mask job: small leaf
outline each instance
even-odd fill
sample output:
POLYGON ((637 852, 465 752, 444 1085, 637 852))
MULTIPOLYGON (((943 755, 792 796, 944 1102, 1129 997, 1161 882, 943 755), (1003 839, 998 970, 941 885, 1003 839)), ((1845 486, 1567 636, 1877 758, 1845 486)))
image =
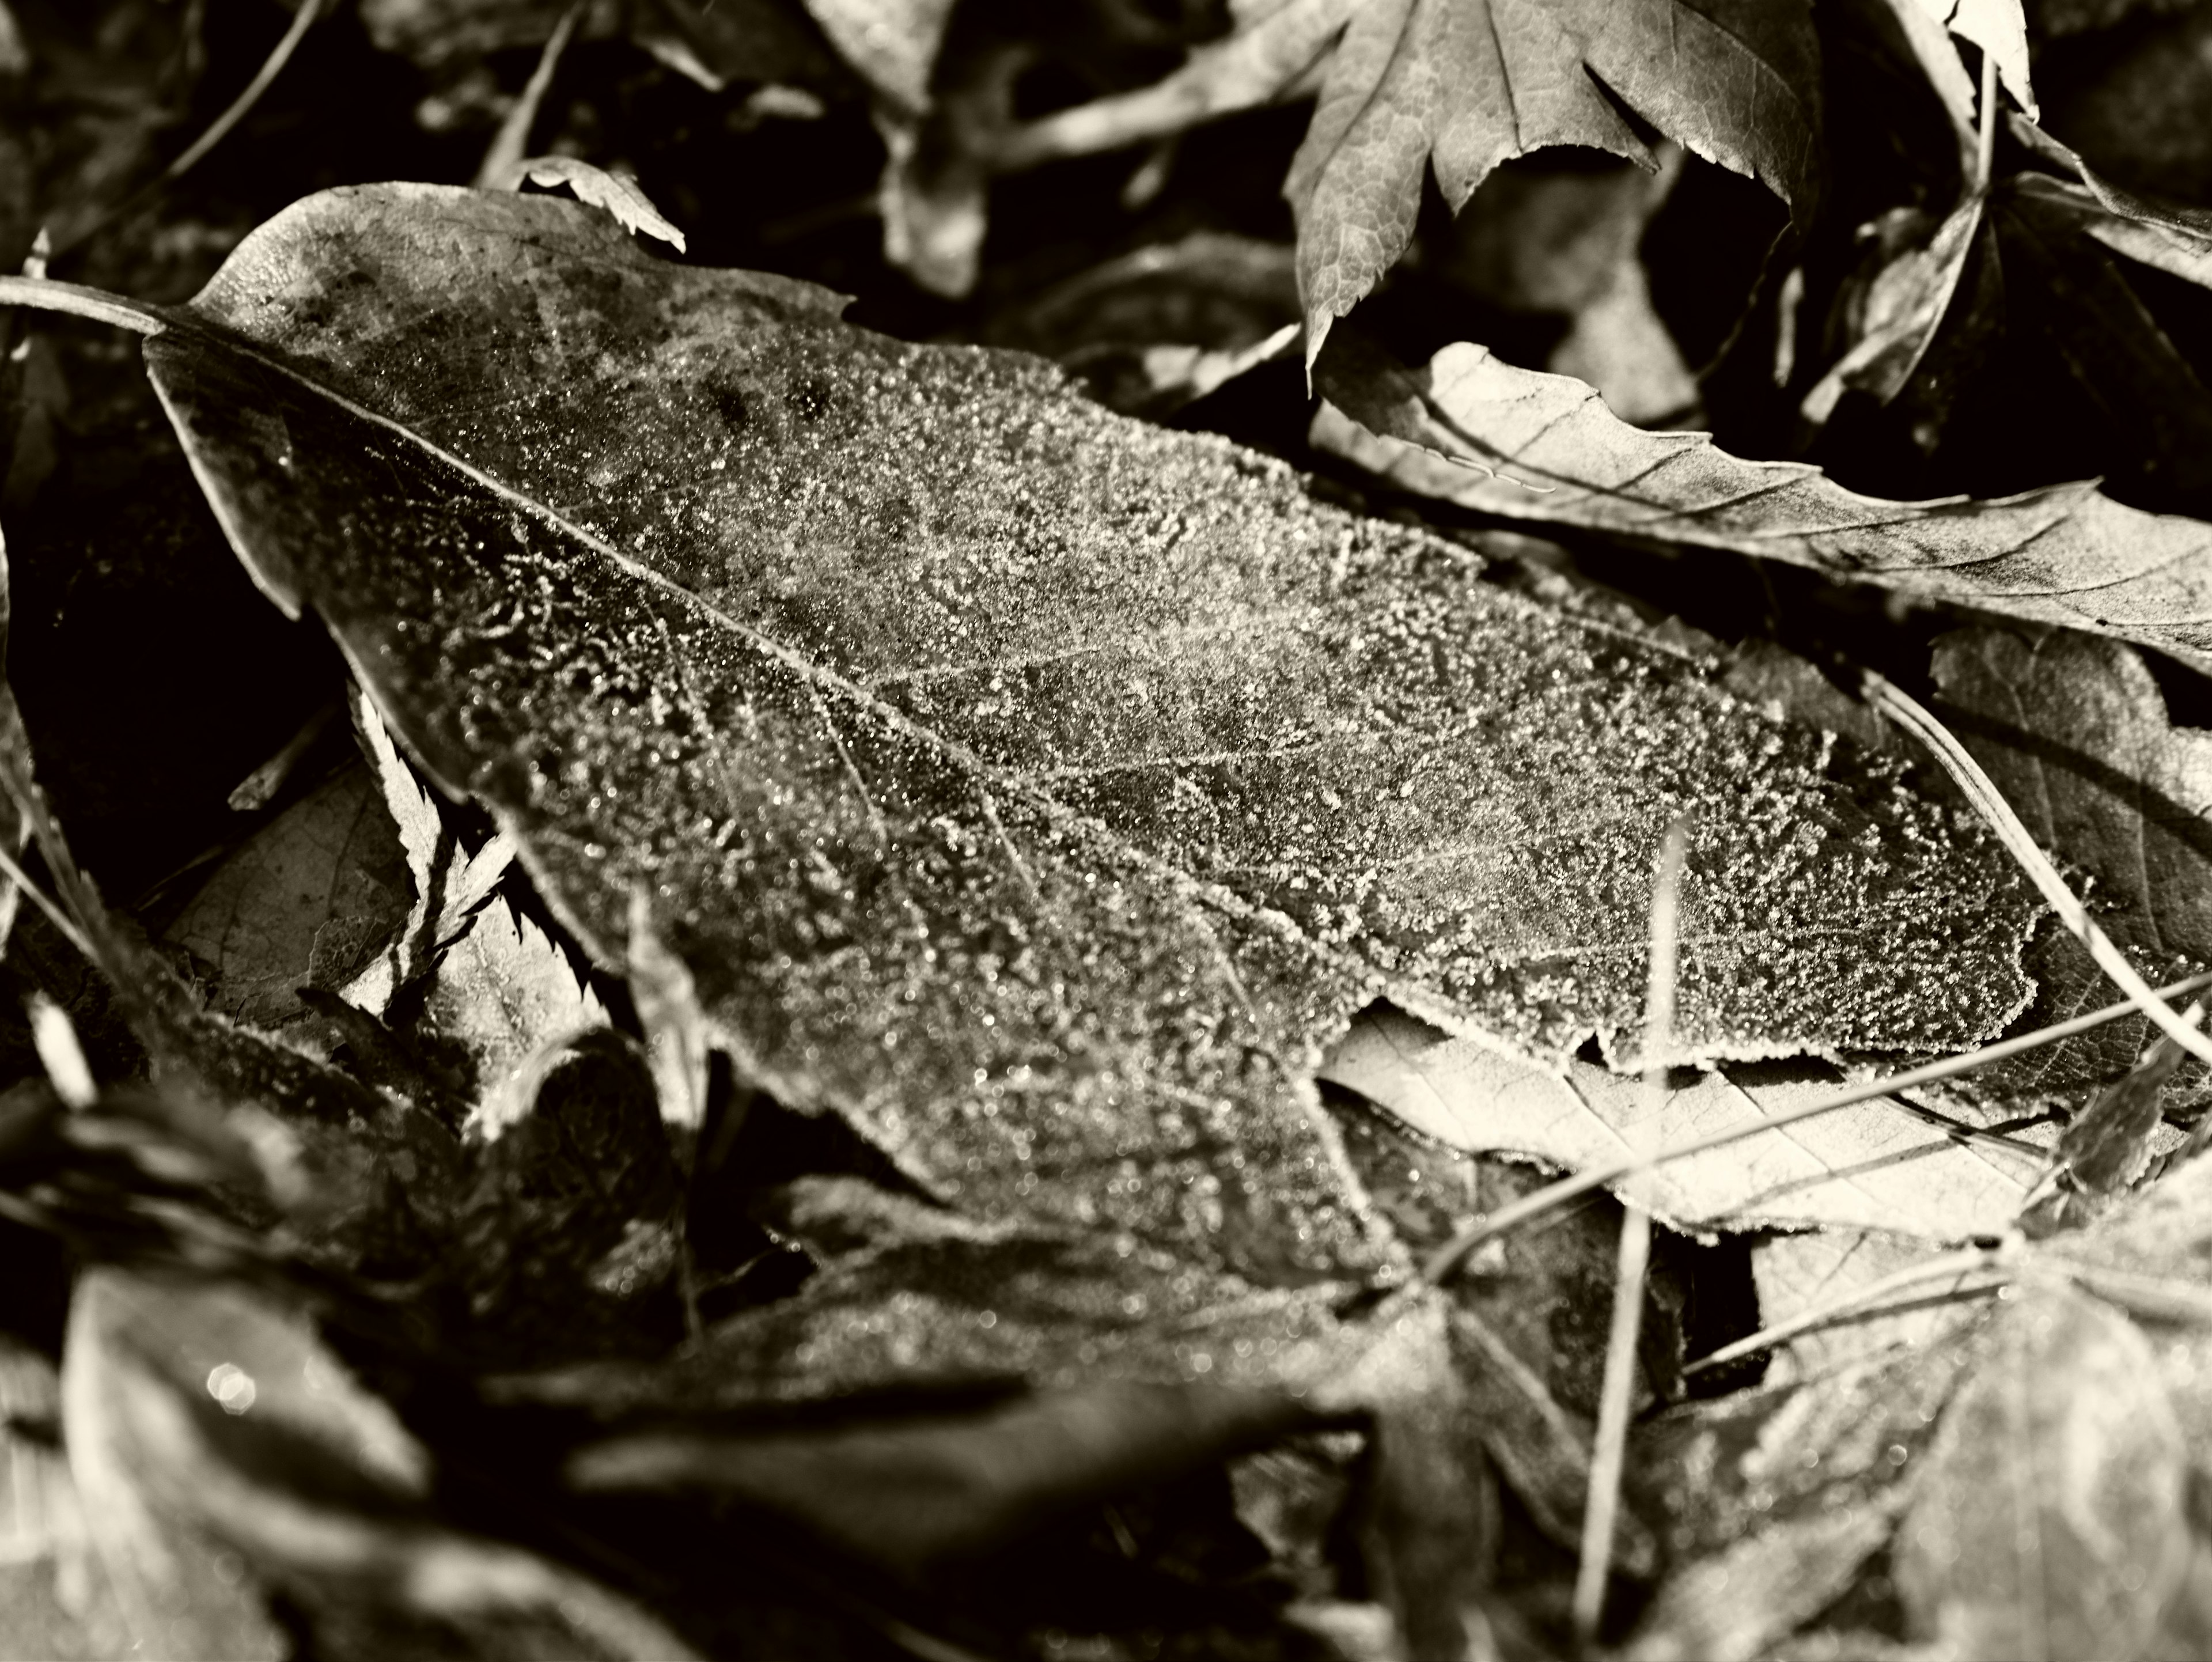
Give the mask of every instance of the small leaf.
MULTIPOLYGON (((1574 1171, 1616 1161, 1645 1143, 1659 1148, 1762 1119, 1838 1090, 1833 1076, 1760 1077, 1748 1070, 1706 1072, 1670 1087, 1656 1108, 1641 1082, 1576 1059, 1558 1070, 1528 1065, 1475 1037, 1455 1038, 1397 1012, 1364 1014, 1331 1052, 1320 1076, 1381 1105, 1406 1123, 1456 1148, 1531 1154, 1574 1171)), ((1935 1242, 2008 1229, 2040 1172, 2037 1158, 1965 1146, 1894 1102, 1880 1099, 1793 1126, 1786 1135, 1750 1138, 1667 1165, 1638 1180, 1650 1186, 1639 1198, 1663 1221, 1688 1232, 1815 1223, 1880 1229, 1935 1242)))
POLYGON ((633 179, 607 172, 576 158, 557 155, 532 158, 517 164, 520 177, 547 189, 566 184, 579 200, 607 211, 631 233, 653 236, 672 245, 680 253, 687 250, 684 234, 664 217, 633 179))
POLYGON ((1954 34, 1974 44, 1984 54, 1994 58, 2004 85, 2033 120, 2038 111, 2030 85, 2029 47, 2021 0, 1912 0, 1921 9, 1954 34))
POLYGON ((1948 1410, 1893 1550, 1896 1581, 1916 1637, 1945 1641, 1964 1662, 2137 1654, 2194 1550, 2184 1506, 2186 1462, 2181 1436, 2148 1343, 2125 1317, 2098 1300, 2062 1287, 2033 1287, 2004 1308, 1990 1337, 1990 1355, 1948 1410))
POLYGON ((347 985, 374 960, 406 921, 407 865, 368 770, 356 764, 343 770, 276 817, 220 866, 163 933, 163 941, 189 952, 210 970, 210 1007, 236 1020, 270 1031, 299 1020, 304 1013, 296 992, 304 984, 334 989, 347 985))

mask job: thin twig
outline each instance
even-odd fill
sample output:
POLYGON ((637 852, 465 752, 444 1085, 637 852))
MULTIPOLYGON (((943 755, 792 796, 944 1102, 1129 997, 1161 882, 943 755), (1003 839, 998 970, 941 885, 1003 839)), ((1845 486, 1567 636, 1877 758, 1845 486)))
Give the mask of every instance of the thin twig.
POLYGON ((2125 957, 2096 924, 1980 766, 1940 721, 1910 697, 1875 672, 1863 672, 1865 693, 1876 709, 1912 734, 1934 754, 2017 861, 2066 926, 2081 941, 2100 968, 2165 1034, 2188 1052, 2212 1064, 2212 1039, 2187 1022, 2151 989, 2125 957))
POLYGON ((113 224, 137 210, 205 157, 248 113, 282 71, 322 10, 324 0, 301 0, 289 27, 252 80, 191 145, 152 179, 65 239, 50 258, 61 259, 113 224))
POLYGON ((104 961, 82 928, 28 877, 23 868, 4 846, 0 846, 0 875, 14 884, 47 918, 71 945, 95 968, 105 969, 104 961))
MULTIPOLYGON (((1628 1426, 1632 1409, 1638 1346, 1649 1263, 1651 1229, 1650 1212, 1625 1194, 1610 1330, 1592 1458, 1572 1610, 1576 1630, 1585 1644, 1595 1643, 1600 1627, 1618 1514, 1628 1426)), ((1653 1111, 1636 1139, 1645 1143, 1664 1100, 1676 994, 1680 890, 1687 854, 1689 815, 1684 813, 1669 825, 1662 842, 1650 910, 1649 977, 1644 1037, 1645 1088, 1653 1111)))
MULTIPOLYGON (((1923 1282, 1952 1276, 1962 1277, 1978 1271, 2002 1272, 2002 1250, 1972 1248, 1949 1253, 1901 1270, 1723 1347, 1686 1366, 1682 1372, 1686 1379, 1773 1347, 1850 1312, 1923 1282)), ((1972 1289, 1977 1292, 1994 1290, 1995 1283, 1990 1288, 1972 1289)))
POLYGON ((520 165, 529 154, 529 140, 546 95, 552 84, 563 52, 585 9, 585 0, 575 0, 556 23, 525 88, 487 149, 471 186, 477 189, 512 189, 519 183, 520 165))
MULTIPOLYGON (((1900 1091, 1941 1081, 2085 1032, 2140 1011, 2131 1000, 2037 1031, 1905 1072, 1840 1089, 1834 1094, 1756 1122, 1741 1124, 1662 1150, 1649 1159, 1632 1157, 1558 1180, 1470 1223, 1424 1263, 1420 1279, 1424 1284, 1437 1284, 1454 1274, 1479 1246, 1536 1215, 1602 1187, 1685 1158, 1900 1091)), ((2212 972, 2159 989, 2161 995, 2172 996, 2212 987, 2212 972)))

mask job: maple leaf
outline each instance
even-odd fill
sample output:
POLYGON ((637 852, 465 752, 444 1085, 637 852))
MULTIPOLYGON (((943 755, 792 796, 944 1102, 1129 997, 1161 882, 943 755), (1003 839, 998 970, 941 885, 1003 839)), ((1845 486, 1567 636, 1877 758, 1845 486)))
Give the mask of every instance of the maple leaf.
POLYGON ((1478 344, 1446 346, 1423 371, 1382 363, 1371 350, 1316 366, 1327 404, 1315 423, 1314 440, 1404 490, 1495 514, 1723 548, 1808 566, 1841 581, 1875 583, 1926 598, 2137 641, 2201 667, 2212 667, 2212 629, 2201 622, 2212 584, 2212 529, 2201 521, 2126 507, 2085 483, 2052 486, 1990 501, 1888 502, 1850 492, 1804 464, 1742 460, 1718 449, 1706 434, 1648 433, 1621 423, 1582 382, 1509 366, 1478 344))
POLYGON ((1817 57, 1808 11, 1792 3, 1684 3, 1682 0, 1387 0, 1353 9, 1326 71, 1312 122, 1284 186, 1299 224, 1299 271, 1311 364, 1335 319, 1348 312, 1397 259, 1412 236, 1425 163, 1455 211, 1500 161, 1549 145, 1581 145, 1650 163, 1648 152, 1613 98, 1701 157, 1768 184, 1802 217, 1813 208, 1820 125, 1817 57))

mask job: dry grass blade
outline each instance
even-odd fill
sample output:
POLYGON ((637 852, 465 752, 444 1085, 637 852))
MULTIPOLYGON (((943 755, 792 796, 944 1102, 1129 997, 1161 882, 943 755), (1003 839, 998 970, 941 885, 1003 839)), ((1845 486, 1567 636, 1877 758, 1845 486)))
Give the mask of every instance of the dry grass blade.
MULTIPOLYGON (((1594 1641, 1599 1630, 1618 1513, 1627 1430, 1633 1403, 1637 1353, 1650 1247, 1651 1221, 1649 1211, 1626 1196, 1613 1303, 1573 1605, 1575 1628, 1585 1643, 1594 1641)), ((1663 1096, 1676 991, 1680 889, 1686 860, 1689 817, 1686 813, 1670 824, 1662 846, 1650 912, 1650 977, 1645 1027, 1646 1089, 1655 1103, 1663 1096)))
POLYGON ((1865 694, 1875 709, 1921 740, 1946 770, 2019 862, 2046 900, 2118 988, 2129 995, 2135 1007, 2179 1046, 2212 1064, 2212 1039, 2189 1024, 2149 987, 2116 946, 2096 924, 1982 769, 1935 716, 1884 678, 1869 670, 1863 674, 1865 694))
MULTIPOLYGON (((1562 1178, 1469 1224, 1424 1263, 1421 1280, 1432 1285, 1453 1275, 1480 1245, 1533 1218, 1594 1190, 1668 1163, 1900 1091, 1941 1081, 2077 1035, 2139 1011, 2132 999, 2035 1032, 1899 1074, 1844 1088, 1833 1095, 1754 1124, 1741 1125, 1662 1150, 1648 1159, 1626 1159, 1562 1178)), ((2164 996, 2179 995, 2212 985, 2212 973, 2172 983, 2158 990, 2164 996)))
POLYGON ((584 9, 584 0, 575 0, 559 19, 522 94, 501 123, 471 182, 476 189, 513 189, 519 184, 521 164, 529 153, 528 142, 567 46, 584 9))
POLYGON ((1687 1379, 1776 1346, 1849 1313, 1861 1312, 1896 1293, 1933 1281, 1955 1277, 1953 1291, 1964 1296, 1995 1291, 2002 1281, 1966 1288, 1965 1278, 1979 1271, 2002 1274, 2002 1252, 1976 1247, 1940 1256, 1881 1279, 1723 1347, 1686 1366, 1682 1375, 1687 1379))
POLYGON ((247 115, 283 70, 324 9, 324 0, 301 0, 289 27, 252 81, 189 148, 169 163, 158 175, 73 233, 49 256, 50 261, 64 259, 104 230, 140 208, 204 159, 247 115))

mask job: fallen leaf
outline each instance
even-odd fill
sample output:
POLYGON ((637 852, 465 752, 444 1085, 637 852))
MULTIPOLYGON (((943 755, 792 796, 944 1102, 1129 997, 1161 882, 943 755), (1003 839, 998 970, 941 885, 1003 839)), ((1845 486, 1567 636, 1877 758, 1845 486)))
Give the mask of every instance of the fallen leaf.
POLYGON ((1546 613, 1478 584, 1456 550, 1310 504, 1287 473, 1211 441, 1118 423, 1018 360, 903 349, 830 323, 829 300, 785 281, 659 266, 550 200, 403 188, 319 198, 258 238, 200 306, 399 414, 381 417, 182 318, 150 360, 240 550, 274 594, 320 606, 381 704, 441 779, 479 795, 516 833, 538 886, 602 962, 616 959, 636 884, 658 892, 733 1053, 793 1104, 836 1104, 944 1196, 1092 1227, 1109 1221, 1243 1257, 1291 1217, 1308 1231, 1288 1260, 1320 1268, 1367 1259, 1327 1140, 1298 1102, 1304 1055, 1376 991, 1554 1055, 1596 1030, 1618 1049, 1638 1021, 1649 845, 1669 815, 1697 805, 1678 1044, 1687 1055, 1948 1044, 2001 1026, 2026 992, 2001 966, 2025 914, 2014 874, 1886 782, 1845 792, 1820 776, 1825 745, 1716 699, 1694 661, 1546 613), (347 459, 374 454, 470 527, 450 557, 362 563, 347 528, 387 496, 347 459), (348 321, 324 297, 372 247, 385 277, 348 321), (549 294, 611 277, 629 302, 576 311, 549 294), (484 349, 470 368, 411 344, 423 331, 484 349), (510 642, 527 635, 574 661, 550 679, 510 642), (1156 491, 1209 504, 1207 522, 1155 518, 1156 491), (1066 1088, 1083 1106, 1046 1121, 1014 1106, 1066 1088), (311 458, 327 509, 276 481, 311 458), (465 637, 416 624, 426 612, 489 621, 465 637), (499 424, 473 419, 489 384, 513 388, 499 424), (741 792, 720 734, 740 734, 752 756, 741 792), (558 342, 526 326, 550 304, 568 318, 558 342), (1000 482, 1018 475, 1028 504, 1010 518, 1000 482))
POLYGON ((1878 583, 1916 596, 2136 640, 2200 667, 2212 667, 2212 630, 2200 621, 2212 583, 2212 532, 2202 521, 2127 508, 2085 483, 2054 486, 1992 501, 1887 502, 1851 493, 1803 464, 1741 460, 1716 448, 1707 435, 1643 432, 1615 419, 1583 383, 1509 366, 1477 344, 1446 346, 1425 370, 1389 373, 1357 361, 1316 370, 1329 399, 1316 421, 1314 441, 1402 489, 1489 513, 1727 549, 1808 566, 1838 580, 1878 583))
MULTIPOLYGON (((2158 981, 2212 962, 2212 843, 2203 827, 2212 804, 2212 735, 2172 724, 2160 686, 2139 654, 2118 642, 2063 630, 1979 628, 1947 634, 1937 642, 1930 667, 1945 717, 2041 845, 2089 876, 2085 894, 2100 927, 2158 981)), ((2130 1016, 2102 1030, 1997 1064, 1978 1082, 1996 1097, 2044 1097, 2081 1105, 2091 1093, 2126 1075, 2153 1035, 2147 1022, 2130 1016)), ((2046 928, 2030 948, 2039 990, 2024 1024, 2031 1027, 2063 1020, 2109 1001, 2109 984, 2069 933, 2046 928)), ((2203 1070, 2191 1063, 2166 1093, 2177 1106, 2203 1099, 2203 1070)))
POLYGON ((1930 1426, 1979 1352, 1960 1335, 1914 1350, 1892 1350, 1789 1385, 1680 1408, 1639 1430, 1631 1478, 1650 1511, 1668 1519, 1671 1569, 1625 1649, 1632 1662, 1748 1662, 1836 1599, 1891 1535, 1898 1514, 1925 1484, 1930 1426))
POLYGON ((164 942, 189 953, 206 966, 210 1007, 231 1019, 270 1031, 299 1020, 307 1014, 296 994, 302 984, 335 989, 354 980, 400 931, 409 908, 407 863, 369 770, 356 764, 343 770, 281 813, 221 864, 163 933, 164 942))
POLYGON ((1985 195, 1975 191, 1939 223, 1926 247, 1908 248, 1875 277, 1865 298, 1862 335, 1802 399, 1799 413, 1815 428, 1826 423, 1846 391, 1859 391, 1885 404, 1896 397, 1917 372, 1946 318, 1984 222, 1985 195))
POLYGON ((1328 66, 1312 123, 1284 186, 1297 219, 1310 365, 1334 323, 1373 286, 1411 239, 1425 167, 1431 167, 1448 206, 1456 210, 1500 161, 1550 145, 1580 145, 1648 163, 1648 151, 1613 99, 1698 155, 1768 185, 1802 216, 1813 206, 1820 100, 1815 47, 1808 16, 1792 4, 1702 8, 1666 0, 1597 6, 1557 0, 1396 0, 1355 9, 1328 66))
POLYGON ((516 165, 519 177, 547 189, 565 184, 579 200, 606 210, 631 233, 653 236, 672 245, 680 253, 687 250, 685 236, 660 213, 633 178, 610 173, 574 157, 550 155, 527 159, 516 165))
POLYGON ((1957 1298, 1954 1282, 1932 1281, 1884 1300, 1879 1312, 1848 1305, 1856 1294, 1936 1256, 1928 1239, 1871 1230, 1826 1227, 1775 1235, 1753 1244, 1752 1259, 1762 1328, 1769 1329, 1813 1313, 1836 1308, 1842 1318, 1835 1328, 1819 1328, 1795 1336, 1771 1355, 1763 1382, 1770 1385, 1811 1379, 1900 1345, 1926 1347, 1981 1318, 1981 1300, 1957 1298))
POLYGON ((2033 1286, 2003 1307, 1989 1336, 1990 1354, 1948 1409, 1893 1549, 1893 1574, 1915 1637, 1946 1642, 1964 1662, 2013 1662, 2021 1657, 2135 1656, 2152 1634, 2194 1550, 2183 1501, 2186 1455, 2148 1343, 2127 1318, 2095 1299, 2061 1286, 2033 1286))
MULTIPOLYGON (((404 1650, 410 1618, 418 1645, 427 1631, 528 1644, 527 1654, 559 1658, 684 1659, 696 1654, 653 1615, 579 1573, 516 1547, 461 1533, 441 1523, 428 1505, 434 1470, 428 1452, 343 1367, 300 1316, 244 1289, 99 1269, 81 1278, 73 1301, 61 1392, 71 1462, 106 1546, 157 1559, 198 1536, 231 1549, 261 1579, 288 1592, 310 1620, 372 1610, 404 1650)), ((281 1652, 228 1635, 192 1653, 215 1659, 281 1652)))
MULTIPOLYGON (((1838 1090, 1834 1075, 1706 1072, 1671 1086, 1656 1106, 1641 1081, 1576 1059, 1548 1069, 1504 1053, 1476 1034, 1456 1038, 1402 1013, 1372 1013, 1361 1018, 1332 1050, 1319 1075, 1381 1105, 1406 1123, 1456 1148, 1534 1155, 1572 1171, 1618 1161, 1648 1144, 1658 1148, 1762 1119, 1838 1090)), ((1668 1226, 1690 1232, 1815 1224, 1879 1229, 1931 1242, 2005 1231, 2040 1174, 2042 1160, 2031 1154, 1963 1142, 1893 1100, 1880 1099, 1797 1123, 1783 1135, 1750 1138, 1668 1164, 1644 1177, 1644 1204, 1668 1226)))
POLYGON ((2004 86, 2033 119, 2038 110, 2031 88, 2029 45, 2021 0, 1911 0, 1920 9, 1956 35, 1974 44, 1983 53, 1993 58, 2004 86))

